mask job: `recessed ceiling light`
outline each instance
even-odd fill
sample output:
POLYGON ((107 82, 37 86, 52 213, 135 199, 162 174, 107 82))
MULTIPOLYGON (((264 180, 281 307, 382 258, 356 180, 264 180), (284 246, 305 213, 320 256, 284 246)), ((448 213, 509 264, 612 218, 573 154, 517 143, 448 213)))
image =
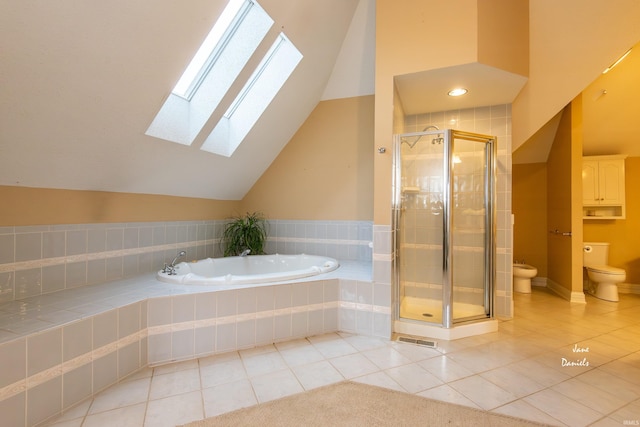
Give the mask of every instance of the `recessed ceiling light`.
POLYGON ((463 95, 467 93, 468 91, 467 89, 463 88, 455 88, 451 90, 448 93, 449 96, 453 96, 455 97, 463 95))

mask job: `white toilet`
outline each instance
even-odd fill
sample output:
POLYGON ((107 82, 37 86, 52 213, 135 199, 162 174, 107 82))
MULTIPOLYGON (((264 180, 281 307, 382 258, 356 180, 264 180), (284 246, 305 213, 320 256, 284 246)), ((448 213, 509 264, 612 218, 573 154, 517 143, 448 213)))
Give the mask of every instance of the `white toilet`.
POLYGON ((616 302, 619 301, 617 284, 625 281, 626 277, 625 270, 618 268, 608 266, 609 243, 603 242, 583 242, 583 265, 587 272, 588 279, 585 285, 585 290, 596 297, 604 300, 616 302))
POLYGON ((513 286, 514 292, 525 293, 531 293, 531 279, 537 275, 537 268, 527 264, 513 263, 513 286))

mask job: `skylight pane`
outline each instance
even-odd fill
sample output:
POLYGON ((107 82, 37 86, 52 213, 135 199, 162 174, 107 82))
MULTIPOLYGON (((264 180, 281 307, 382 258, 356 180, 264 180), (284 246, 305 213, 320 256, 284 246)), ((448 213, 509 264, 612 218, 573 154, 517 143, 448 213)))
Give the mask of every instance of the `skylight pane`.
MULTIPOLYGON (((203 75, 215 59, 216 53, 220 51, 225 33, 229 33, 233 28, 232 24, 237 25, 237 21, 241 20, 253 3, 245 0, 230 0, 204 41, 187 67, 171 93, 190 100, 198 86, 198 82, 202 80, 203 75)), ((227 37, 232 36, 232 34, 227 34, 227 37)))
POLYGON ((302 55, 283 33, 281 33, 227 111, 206 140, 201 148, 203 150, 230 157, 246 136, 275 97, 301 60, 302 55))
POLYGON ((255 0, 231 0, 205 41, 206 46, 201 47, 179 84, 169 96, 147 130, 147 135, 186 145, 191 145, 213 113, 236 79, 272 27, 274 22, 255 0))

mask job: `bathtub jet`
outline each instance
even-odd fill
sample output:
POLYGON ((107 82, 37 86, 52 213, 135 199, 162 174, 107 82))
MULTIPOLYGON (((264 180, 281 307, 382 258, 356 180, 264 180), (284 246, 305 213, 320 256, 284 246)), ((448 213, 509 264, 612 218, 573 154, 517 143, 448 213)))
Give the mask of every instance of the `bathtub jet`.
POLYGON ((162 270, 157 273, 157 279, 167 283, 190 285, 223 285, 264 283, 289 280, 313 276, 333 271, 339 267, 338 261, 328 257, 301 254, 297 255, 286 255, 277 254, 271 255, 240 256, 220 258, 209 258, 193 262, 181 262, 174 267, 173 275, 162 270))

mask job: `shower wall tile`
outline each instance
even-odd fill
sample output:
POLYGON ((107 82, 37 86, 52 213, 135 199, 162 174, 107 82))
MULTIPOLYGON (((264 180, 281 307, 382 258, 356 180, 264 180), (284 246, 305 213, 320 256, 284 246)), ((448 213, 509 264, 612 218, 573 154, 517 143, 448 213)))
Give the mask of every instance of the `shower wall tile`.
MULTIPOLYGON (((405 127, 404 132, 415 132, 420 131, 428 125, 435 125, 441 128, 453 128, 497 136, 498 142, 497 171, 496 181, 497 199, 497 226, 498 230, 497 243, 498 258, 503 257, 497 262, 498 266, 495 287, 496 293, 510 296, 511 282, 510 274, 500 275, 501 265, 511 265, 512 243, 512 226, 510 218, 511 204, 511 175, 512 171, 511 146, 512 142, 511 133, 511 104, 503 104, 476 108, 421 114, 405 117, 404 123, 405 127)), ((391 278, 391 270, 378 267, 386 261, 380 257, 374 257, 374 282, 383 281, 385 276, 391 278)), ((495 315, 506 318, 513 317, 512 304, 496 300, 495 307, 495 315)), ((408 235, 400 236, 407 241, 419 241, 419 232, 416 228, 408 235)), ((435 276, 430 278, 426 277, 414 277, 415 281, 434 280, 435 276)), ((374 229, 374 254, 383 253, 377 249, 374 229)), ((430 188, 422 183, 415 183, 423 188, 430 188)))

